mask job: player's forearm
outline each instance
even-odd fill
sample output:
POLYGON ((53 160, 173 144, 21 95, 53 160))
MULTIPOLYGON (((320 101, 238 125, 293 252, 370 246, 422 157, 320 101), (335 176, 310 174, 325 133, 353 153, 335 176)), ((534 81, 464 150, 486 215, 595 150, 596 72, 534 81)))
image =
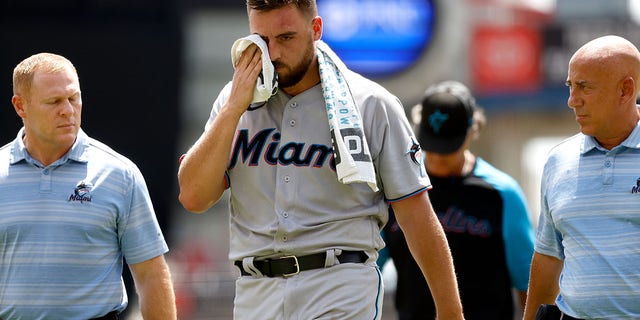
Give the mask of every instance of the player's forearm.
POLYGON ((425 224, 424 228, 414 231, 422 234, 411 242, 415 242, 414 256, 419 264, 428 283, 436 307, 438 319, 463 319, 462 314, 462 308, 456 279, 452 259, 445 235, 442 231, 440 224, 435 224, 431 223, 425 224))
POLYGON ((220 199, 226 187, 224 175, 228 163, 229 155, 239 116, 231 112, 226 112, 224 108, 213 122, 212 127, 202 135, 181 161, 178 173, 178 180, 180 189, 179 200, 186 209, 193 212, 202 212, 208 209, 220 199))
POLYGON ((226 187, 224 176, 228 163, 231 147, 239 119, 251 103, 257 79, 262 69, 260 49, 255 45, 251 45, 242 54, 236 65, 229 96, 209 128, 189 151, 182 161, 178 174, 180 190, 179 200, 186 209, 193 212, 202 212, 208 209, 220 199, 226 187))

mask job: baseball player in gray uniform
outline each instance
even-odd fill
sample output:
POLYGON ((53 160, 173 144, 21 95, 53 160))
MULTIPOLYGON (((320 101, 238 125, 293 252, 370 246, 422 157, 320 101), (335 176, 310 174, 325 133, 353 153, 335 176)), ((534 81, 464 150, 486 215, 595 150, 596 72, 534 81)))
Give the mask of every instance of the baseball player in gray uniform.
POLYGON ((388 204, 393 207, 413 254, 424 273, 434 298, 439 319, 463 319, 462 310, 451 257, 446 239, 428 198, 429 179, 423 169, 420 150, 399 100, 377 84, 349 70, 343 75, 361 117, 361 123, 378 187, 376 191, 366 183, 342 183, 338 178, 335 167, 341 158, 334 153, 317 54, 322 31, 322 19, 317 14, 315 0, 247 0, 250 32, 259 35, 268 46, 269 55, 278 76, 278 92, 261 105, 252 105, 253 92, 262 69, 261 52, 256 45, 250 45, 236 63, 233 79, 221 92, 215 101, 203 134, 182 158, 178 174, 180 189, 179 200, 188 211, 203 213, 219 200, 226 189, 230 189, 230 258, 242 273, 236 282, 235 319, 380 319, 383 292, 382 277, 376 264, 377 252, 384 244, 379 232, 388 219, 388 204))

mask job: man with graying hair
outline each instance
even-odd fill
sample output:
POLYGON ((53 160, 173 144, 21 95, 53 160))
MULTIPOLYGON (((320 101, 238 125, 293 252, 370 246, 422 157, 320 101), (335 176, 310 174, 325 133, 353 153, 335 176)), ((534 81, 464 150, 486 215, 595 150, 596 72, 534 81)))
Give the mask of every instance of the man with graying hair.
POLYGON ((524 318, 528 320, 537 319, 636 319, 640 318, 640 213, 640 194, 637 190, 637 181, 640 176, 640 117, 636 100, 640 86, 640 54, 635 45, 622 37, 609 35, 592 40, 577 50, 570 60, 566 84, 569 88, 568 106, 573 110, 581 132, 562 142, 551 150, 544 168, 541 184, 541 210, 534 255, 531 268, 529 289, 524 318))

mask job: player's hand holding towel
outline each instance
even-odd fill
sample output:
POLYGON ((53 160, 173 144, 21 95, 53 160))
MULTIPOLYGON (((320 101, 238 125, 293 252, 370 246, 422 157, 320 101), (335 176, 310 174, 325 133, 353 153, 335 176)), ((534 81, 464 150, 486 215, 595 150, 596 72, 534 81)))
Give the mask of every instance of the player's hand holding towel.
POLYGON ((250 45, 254 43, 260 48, 261 52, 262 70, 256 84, 253 99, 251 103, 254 104, 266 102, 269 98, 277 92, 278 85, 277 80, 277 74, 271 61, 269 56, 267 44, 265 42, 259 35, 253 34, 236 40, 232 46, 231 53, 232 62, 235 68, 236 62, 240 57, 243 51, 250 45))

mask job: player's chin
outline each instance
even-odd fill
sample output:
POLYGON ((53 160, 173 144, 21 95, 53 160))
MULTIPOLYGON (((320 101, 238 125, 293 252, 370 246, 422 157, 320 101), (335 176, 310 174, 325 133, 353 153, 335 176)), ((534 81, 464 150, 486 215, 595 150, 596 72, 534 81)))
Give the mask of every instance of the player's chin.
POLYGON ((278 76, 278 86, 282 88, 291 87, 292 85, 291 76, 290 78, 289 73, 283 72, 277 72, 278 76))

